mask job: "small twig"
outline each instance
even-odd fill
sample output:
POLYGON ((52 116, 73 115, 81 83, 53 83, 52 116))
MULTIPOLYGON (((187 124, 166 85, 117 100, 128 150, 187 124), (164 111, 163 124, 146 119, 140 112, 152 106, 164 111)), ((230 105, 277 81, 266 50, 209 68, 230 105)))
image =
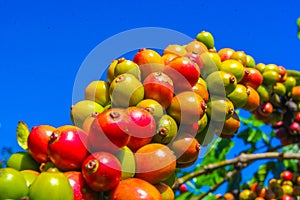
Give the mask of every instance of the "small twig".
POLYGON ((266 153, 250 154, 245 154, 243 153, 236 157, 232 159, 221 161, 217 163, 211 164, 206 165, 204 168, 190 173, 182 177, 177 179, 176 183, 174 184, 173 189, 178 189, 180 185, 187 181, 192 179, 203 174, 207 174, 215 170, 226 166, 229 165, 237 164, 238 163, 247 164, 247 165, 252 162, 257 160, 270 159, 288 160, 291 159, 300 159, 300 154, 296 153, 273 152, 264 152, 266 153))

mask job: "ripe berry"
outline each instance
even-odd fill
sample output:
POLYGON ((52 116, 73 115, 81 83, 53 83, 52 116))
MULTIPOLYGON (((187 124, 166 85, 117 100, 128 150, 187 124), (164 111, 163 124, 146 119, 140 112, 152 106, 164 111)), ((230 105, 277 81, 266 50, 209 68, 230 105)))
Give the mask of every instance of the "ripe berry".
POLYGON ((297 112, 295 115, 294 119, 296 122, 300 122, 300 112, 297 112))
POLYGON ((128 114, 130 123, 128 125, 128 134, 131 136, 127 145, 133 152, 137 151, 139 148, 151 142, 156 130, 156 123, 154 118, 151 113, 144 109, 138 107, 132 106, 134 107, 129 107, 126 109, 128 114))
POLYGON ((91 123, 89 130, 88 140, 89 150, 96 151, 101 151, 116 152, 122 147, 127 145, 130 139, 130 135, 128 133, 129 117, 125 109, 119 108, 112 108, 105 111, 98 115, 96 119, 91 123))
POLYGON ((95 152, 85 159, 82 165, 82 174, 89 187, 95 191, 107 191, 112 189, 116 187, 119 183, 121 179, 121 165, 118 159, 112 154, 105 152, 95 152))
POLYGON ((64 171, 76 170, 80 169, 83 161, 89 154, 86 148, 87 133, 83 131, 83 130, 73 126, 62 126, 58 128, 51 134, 48 147, 49 149, 49 156, 51 161, 60 169, 64 171))
POLYGON ((282 179, 286 181, 291 181, 293 178, 293 173, 287 170, 286 170, 282 172, 281 173, 280 175, 281 179, 282 179))
POLYGON ((266 117, 270 115, 273 111, 273 105, 269 102, 268 102, 261 104, 258 108, 258 113, 263 116, 266 117))
POLYGON ((145 79, 143 83, 145 96, 143 97, 146 99, 151 99, 155 100, 161 104, 164 108, 167 108, 170 104, 173 97, 174 91, 174 87, 172 79, 167 75, 165 73, 159 72, 156 72, 149 74, 145 79))
POLYGON ((186 57, 177 57, 168 64, 165 68, 164 74, 165 73, 172 79, 174 86, 175 91, 178 92, 186 90, 191 90, 191 89, 197 82, 200 75, 200 67, 188 58, 186 57))
POLYGON ((190 166, 195 163, 197 159, 200 152, 200 145, 199 143, 192 135, 188 134, 183 134, 176 138, 174 142, 172 143, 171 148, 174 152, 177 158, 176 162, 177 166, 177 167, 181 168, 190 166))
POLYGON ((165 180, 173 174, 175 170, 176 166, 176 158, 173 152, 165 145, 157 143, 152 143, 146 145, 142 147, 135 153, 136 165, 136 173, 135 177, 143 179, 153 184, 155 184, 165 180))
POLYGON ((296 134, 300 133, 300 123, 295 121, 294 122, 293 121, 289 127, 289 130, 292 136, 293 135, 298 135, 296 134))
POLYGON ((179 186, 179 189, 180 193, 184 193, 188 191, 188 188, 186 184, 183 184, 179 186))
POLYGON ((161 57, 156 51, 149 49, 148 49, 142 48, 144 49, 140 49, 134 56, 133 61, 134 62, 139 65, 141 73, 142 80, 144 80, 149 74, 154 72, 163 71, 164 67, 164 63, 161 57))
POLYGON ((233 49, 229 48, 223 48, 219 50, 218 53, 220 57, 222 62, 226 60, 230 59, 231 55, 235 52, 233 49))
POLYGON ((50 136, 55 129, 53 126, 45 125, 39 125, 41 126, 37 126, 33 127, 29 134, 27 141, 28 146, 28 150, 32 157, 39 163, 45 163, 51 160, 49 159, 48 154, 48 141, 50 137, 50 136))
POLYGON ((68 171, 64 173, 68 179, 73 190, 74 196, 74 200, 81 200, 83 199, 96 200, 98 199, 98 195, 96 191, 91 190, 85 181, 83 177, 81 172, 77 171, 68 171))
POLYGON ((113 189, 110 193, 109 200, 139 200, 143 199, 156 200, 162 200, 162 197, 159 191, 155 186, 144 180, 137 178, 130 178, 123 180, 119 183, 117 187, 113 189))

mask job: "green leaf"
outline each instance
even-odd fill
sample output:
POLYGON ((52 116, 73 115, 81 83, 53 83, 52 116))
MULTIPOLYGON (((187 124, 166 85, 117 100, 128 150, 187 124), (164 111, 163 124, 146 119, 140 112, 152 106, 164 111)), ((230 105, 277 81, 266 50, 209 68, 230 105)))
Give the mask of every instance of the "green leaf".
POLYGON ((250 128, 246 128, 246 129, 240 132, 239 133, 237 136, 238 138, 242 139, 245 144, 247 144, 247 142, 249 134, 248 133, 250 128))
POLYGON ((255 182, 257 182, 262 185, 263 185, 269 172, 273 169, 275 164, 273 163, 275 162, 268 162, 268 163, 261 165, 260 166, 258 170, 256 171, 252 179, 247 183, 252 184, 255 182))
POLYGON ((204 196, 203 200, 216 200, 216 196, 214 194, 210 193, 205 197, 204 196))
POLYGON ((289 169, 293 171, 298 171, 298 165, 297 167, 298 160, 284 160, 283 163, 285 167, 285 169, 289 169))
POLYGON ((262 137, 263 132, 259 129, 250 129, 249 132, 249 136, 247 140, 248 143, 255 143, 259 141, 261 138, 262 140, 263 135, 262 137))
POLYGON ((242 118, 240 116, 240 121, 244 123, 245 126, 250 127, 260 127, 264 125, 265 125, 262 121, 257 119, 254 115, 251 115, 248 119, 242 118))
POLYGON ((192 192, 188 191, 184 193, 175 198, 177 200, 183 200, 190 199, 190 197, 194 194, 192 192))
POLYGON ((28 127, 27 124, 21 121, 19 121, 17 127, 16 132, 17 136, 17 140, 18 144, 22 149, 26 150, 28 149, 27 142, 28 136, 30 132, 28 127))
POLYGON ((268 135, 264 133, 262 133, 262 138, 265 143, 265 144, 269 145, 270 144, 270 140, 268 135))
MULTIPOLYGON (((225 160, 227 155, 230 150, 234 145, 234 142, 231 140, 229 140, 218 138, 214 147, 215 148, 211 148, 207 155, 205 156, 201 165, 198 169, 203 169, 203 166, 225 160)), ((220 168, 208 174, 199 176, 200 177, 196 177, 195 182, 197 188, 200 188, 204 186, 213 186, 217 183, 223 180, 223 177, 227 176, 226 175, 226 169, 224 168, 220 168)))
POLYGON ((256 127, 260 127, 265 125, 264 122, 261 122, 263 121, 256 119, 251 120, 253 121, 253 126, 256 127))

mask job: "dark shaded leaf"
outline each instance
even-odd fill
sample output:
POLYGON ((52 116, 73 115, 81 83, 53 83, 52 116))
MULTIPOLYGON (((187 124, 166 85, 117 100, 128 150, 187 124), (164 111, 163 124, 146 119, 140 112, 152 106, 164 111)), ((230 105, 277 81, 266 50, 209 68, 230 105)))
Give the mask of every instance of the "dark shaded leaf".
POLYGON ((239 172, 235 174, 228 182, 227 191, 232 191, 234 190, 239 189, 240 183, 241 185, 242 179, 241 172, 239 172))

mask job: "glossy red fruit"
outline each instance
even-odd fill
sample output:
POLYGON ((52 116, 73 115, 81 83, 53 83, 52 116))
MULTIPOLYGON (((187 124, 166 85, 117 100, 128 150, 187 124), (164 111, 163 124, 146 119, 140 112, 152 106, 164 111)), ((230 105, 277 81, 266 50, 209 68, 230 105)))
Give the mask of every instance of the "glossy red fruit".
POLYGON ((172 79, 174 86, 176 92, 187 90, 191 90, 191 89, 197 82, 199 78, 200 74, 200 67, 188 58, 186 57, 178 57, 173 60, 165 67, 165 71, 164 72, 172 79))
POLYGON ((179 186, 179 190, 181 194, 187 192, 188 190, 188 188, 186 184, 182 184, 179 186))
POLYGON ((157 188, 148 182, 144 180, 137 178, 127 178, 129 179, 122 180, 118 186, 110 192, 109 200, 143 200, 141 199, 150 200, 162 200, 161 194, 160 193, 157 188))
POLYGON ((272 103, 268 102, 266 102, 262 104, 257 108, 259 110, 257 110, 260 115, 266 117, 270 115, 273 111, 273 107, 272 103))
POLYGON ((149 182, 149 183, 156 184, 165 180, 173 174, 175 170, 176 166, 176 158, 173 152, 169 148, 168 146, 162 144, 156 143, 151 143, 142 147, 135 153, 136 165, 136 172, 135 177, 140 178, 149 182))
POLYGON ((293 121, 289 127, 289 130, 292 135, 297 135, 300 131, 300 123, 295 121, 294 122, 293 121))
POLYGON ((97 200, 98 198, 98 193, 89 188, 89 187, 85 181, 81 172, 79 171, 69 171, 64 173, 68 179, 73 190, 74 196, 74 200, 84 200, 82 199, 91 200, 97 200))
POLYGON ((293 178, 293 173, 291 171, 287 170, 286 170, 282 172, 281 172, 280 176, 282 180, 287 181, 291 181, 293 178))
POLYGON ((66 125, 68 126, 61 126, 54 130, 50 137, 48 147, 48 151, 51 162, 61 170, 63 171, 80 170, 83 160, 90 154, 86 148, 87 137, 87 133, 81 129, 76 127, 66 125))
POLYGON ((240 83, 246 86, 249 86, 256 90, 262 83, 263 81, 263 77, 261 73, 257 69, 253 68, 244 68, 244 75, 240 83))
POLYGON ((130 121, 130 123, 128 127, 128 132, 131 137, 127 145, 133 152, 137 151, 139 148, 151 142, 152 139, 155 134, 156 130, 156 124, 155 120, 153 116, 150 112, 145 109, 144 109, 137 107, 129 107, 128 106, 127 111, 130 121))
POLYGON ((183 134, 176 138, 174 142, 172 142, 171 148, 174 152, 177 158, 176 162, 176 166, 180 168, 181 167, 186 167, 190 166, 195 163, 197 159, 200 152, 200 145, 199 143, 192 135, 188 134, 183 134))
POLYGON ((120 108, 111 108, 96 116, 98 117, 93 121, 89 130, 88 142, 89 148, 92 152, 99 151, 103 151, 114 152, 118 151, 122 147, 127 145, 130 139, 130 135, 128 135, 128 126, 130 122, 128 114, 126 109, 120 108))
POLYGON ((291 196, 286 194, 282 196, 281 200, 293 200, 295 199, 291 196))
POLYGON ((169 76, 162 72, 156 72, 149 74, 145 79, 143 83, 144 89, 144 98, 147 99, 153 99, 160 103, 164 108, 167 108, 170 104, 173 97, 174 91, 174 87, 172 79, 169 76))
POLYGON ((55 127, 47 125, 40 125, 32 128, 28 136, 27 142, 28 148, 28 150, 32 157, 39 163, 47 163, 45 162, 51 161, 50 160, 48 156, 48 141, 50 137, 50 136, 55 129, 55 127))
POLYGON ((300 112, 297 112, 295 115, 294 120, 298 122, 300 122, 300 112))
POLYGON ((134 56, 133 61, 134 62, 139 65, 141 71, 141 75, 142 81, 146 77, 151 73, 161 71, 163 71, 164 67, 164 63, 161 57, 156 51, 150 49, 142 48, 144 49, 140 49, 134 56))
POLYGON ((82 166, 82 174, 85 180, 91 189, 95 191, 106 191, 110 190, 114 188, 120 183, 121 177, 121 165, 119 161, 113 154, 106 152, 95 152, 85 159, 82 166))

